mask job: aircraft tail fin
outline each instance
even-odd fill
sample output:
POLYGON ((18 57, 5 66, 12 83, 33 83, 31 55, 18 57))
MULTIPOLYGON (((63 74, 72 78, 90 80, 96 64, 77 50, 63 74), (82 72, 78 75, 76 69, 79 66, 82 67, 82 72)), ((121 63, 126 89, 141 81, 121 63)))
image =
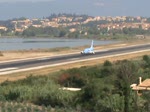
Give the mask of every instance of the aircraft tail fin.
POLYGON ((92 39, 91 46, 90 48, 93 48, 93 41, 92 39))

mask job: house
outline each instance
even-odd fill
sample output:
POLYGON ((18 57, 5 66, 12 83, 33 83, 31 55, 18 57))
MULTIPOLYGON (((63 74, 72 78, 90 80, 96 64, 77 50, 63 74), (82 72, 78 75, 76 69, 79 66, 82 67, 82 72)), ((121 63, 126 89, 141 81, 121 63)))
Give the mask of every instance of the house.
POLYGON ((137 93, 139 96, 140 94, 141 96, 140 91, 146 91, 150 90, 150 79, 148 79, 144 80, 143 82, 141 77, 139 77, 139 84, 137 85, 138 84, 133 84, 129 87, 133 88, 131 89, 137 91, 137 93))
POLYGON ((7 30, 7 28, 3 26, 0 26, 0 30, 8 31, 7 30))

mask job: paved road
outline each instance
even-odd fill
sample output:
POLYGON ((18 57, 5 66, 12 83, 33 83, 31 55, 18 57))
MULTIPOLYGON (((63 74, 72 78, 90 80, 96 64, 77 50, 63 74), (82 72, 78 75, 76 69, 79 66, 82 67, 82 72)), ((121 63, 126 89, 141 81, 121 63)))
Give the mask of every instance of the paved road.
POLYGON ((146 44, 144 45, 130 46, 121 48, 109 49, 98 51, 96 51, 94 55, 81 55, 80 53, 64 55, 49 57, 39 58, 33 59, 21 60, 8 62, 2 63, 0 63, 0 75, 7 74, 15 72, 24 71, 33 69, 37 69, 45 67, 54 66, 61 64, 65 64, 70 63, 77 62, 85 60, 87 60, 95 58, 100 58, 110 56, 114 56, 120 54, 128 53, 137 52, 144 50, 146 50, 150 51, 150 44, 146 44))

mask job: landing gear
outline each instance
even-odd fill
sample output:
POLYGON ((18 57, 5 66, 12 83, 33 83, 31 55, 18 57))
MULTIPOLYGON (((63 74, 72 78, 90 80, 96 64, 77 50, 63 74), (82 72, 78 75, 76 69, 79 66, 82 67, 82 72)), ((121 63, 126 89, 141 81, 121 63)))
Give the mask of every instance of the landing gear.
POLYGON ((82 55, 85 53, 81 52, 82 55))

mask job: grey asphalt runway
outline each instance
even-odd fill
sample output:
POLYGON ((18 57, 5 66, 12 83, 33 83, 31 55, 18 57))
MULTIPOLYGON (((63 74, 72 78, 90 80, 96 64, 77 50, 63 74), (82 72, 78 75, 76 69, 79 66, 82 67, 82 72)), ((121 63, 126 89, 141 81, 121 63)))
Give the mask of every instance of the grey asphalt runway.
POLYGON ((75 62, 79 61, 78 62, 82 60, 87 60, 91 58, 98 58, 108 56, 112 55, 111 56, 118 54, 129 53, 136 52, 144 50, 146 50, 150 51, 150 44, 147 44, 143 45, 145 44, 141 45, 131 46, 120 48, 116 48, 112 49, 104 50, 95 51, 95 54, 93 55, 81 55, 79 51, 79 53, 71 54, 62 55, 47 57, 42 58, 28 59, 12 61, 8 62, 0 63, 0 75, 7 74, 6 72, 10 73, 16 70, 18 71, 22 69, 24 69, 24 71, 28 70, 29 69, 38 67, 43 66, 43 67, 46 66, 57 64, 65 63, 67 64, 69 62, 75 61, 75 62))

